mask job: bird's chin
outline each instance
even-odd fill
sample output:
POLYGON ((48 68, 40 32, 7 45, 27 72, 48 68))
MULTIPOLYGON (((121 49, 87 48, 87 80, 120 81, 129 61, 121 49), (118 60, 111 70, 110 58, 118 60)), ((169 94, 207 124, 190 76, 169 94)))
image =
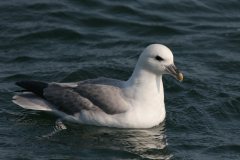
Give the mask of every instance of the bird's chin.
POLYGON ((181 82, 183 80, 183 76, 181 72, 179 72, 177 68, 174 64, 170 64, 172 65, 164 66, 168 74, 172 75, 174 77, 181 82))

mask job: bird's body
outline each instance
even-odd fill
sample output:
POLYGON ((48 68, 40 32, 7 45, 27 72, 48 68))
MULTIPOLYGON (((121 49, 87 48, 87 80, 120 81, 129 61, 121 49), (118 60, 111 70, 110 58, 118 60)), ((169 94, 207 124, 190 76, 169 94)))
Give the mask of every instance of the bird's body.
POLYGON ((180 80, 181 74, 173 64, 173 56, 171 52, 166 46, 155 44, 146 48, 141 55, 131 77, 127 81, 123 81, 107 78, 92 79, 78 82, 68 83, 48 83, 33 81, 25 81, 17 82, 16 84, 26 89, 27 93, 20 95, 15 95, 13 102, 25 108, 39 110, 46 110, 55 112, 66 119, 84 124, 123 128, 149 128, 159 124, 164 120, 166 114, 164 100, 164 92, 162 78, 162 74, 170 73, 176 78, 180 80))

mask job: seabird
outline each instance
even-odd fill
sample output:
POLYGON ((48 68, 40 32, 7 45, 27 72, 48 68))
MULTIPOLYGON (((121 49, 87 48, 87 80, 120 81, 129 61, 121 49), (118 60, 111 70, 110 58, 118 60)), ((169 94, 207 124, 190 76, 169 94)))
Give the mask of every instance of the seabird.
POLYGON ((55 83, 57 82, 48 83, 36 81, 23 81, 17 82, 15 84, 25 89, 23 90, 18 90, 24 93, 13 97, 13 102, 26 109, 41 110, 52 111, 67 120, 78 122, 82 124, 124 128, 149 128, 158 125, 165 119, 166 113, 164 101, 164 92, 162 78, 162 74, 170 74, 178 80, 183 81, 183 75, 178 70, 174 64, 172 52, 166 46, 159 44, 153 44, 144 49, 140 56, 133 73, 127 81, 123 81, 114 79, 101 77, 96 79, 90 79, 78 82, 66 83, 55 83))

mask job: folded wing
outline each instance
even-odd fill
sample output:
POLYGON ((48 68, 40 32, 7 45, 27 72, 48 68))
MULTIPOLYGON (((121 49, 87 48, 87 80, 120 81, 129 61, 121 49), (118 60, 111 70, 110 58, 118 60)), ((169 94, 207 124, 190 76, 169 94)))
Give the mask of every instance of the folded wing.
MULTIPOLYGON (((122 113, 129 109, 130 104, 128 99, 124 95, 120 87, 121 81, 112 79, 102 78, 98 78, 100 79, 82 81, 77 83, 70 83, 66 84, 58 83, 51 83, 43 86, 43 84, 41 81, 38 85, 36 81, 24 81, 24 85, 19 85, 22 82, 18 82, 17 86, 18 85, 30 91, 41 97, 45 100, 49 102, 55 109, 63 112, 70 115, 73 115, 82 111, 104 112, 111 115, 116 114, 122 113), (40 88, 36 87, 40 85, 40 88), (40 91, 42 87, 42 92, 40 91), (35 93, 37 90, 37 94, 35 93)), ((21 106, 25 108, 22 104, 21 106)))

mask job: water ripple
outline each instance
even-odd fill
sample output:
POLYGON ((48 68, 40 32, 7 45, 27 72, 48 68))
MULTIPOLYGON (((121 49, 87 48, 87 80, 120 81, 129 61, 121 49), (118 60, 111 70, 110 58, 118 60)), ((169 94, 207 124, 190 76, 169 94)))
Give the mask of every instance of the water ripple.
POLYGON ((240 86, 239 78, 240 50, 239 46, 240 38, 240 17, 239 13, 240 3, 234 0, 224 1, 219 0, 213 1, 186 0, 176 1, 157 1, 153 0, 145 1, 141 0, 131 1, 104 1, 100 0, 80 1, 73 0, 67 1, 27 1, 17 2, 10 0, 0 2, 0 80, 1 84, 0 133, 0 142, 4 147, 0 158, 5 159, 29 158, 34 159, 62 159, 103 158, 116 159, 123 158, 142 159, 165 159, 169 158, 178 159, 239 159, 239 140, 240 110, 240 86), (20 108, 12 103, 13 90, 19 89, 14 83, 21 80, 37 80, 49 82, 64 82, 77 81, 104 76, 123 80, 127 80, 131 75, 140 54, 145 47, 152 43, 161 43, 167 46, 173 51, 175 64, 184 75, 184 79, 181 84, 171 76, 163 75, 165 93, 166 119, 161 125, 151 129, 139 130, 113 129, 102 127, 87 126, 66 122, 67 130, 62 131, 47 139, 36 139, 35 137, 50 133, 58 117, 42 112, 26 110, 20 108))

